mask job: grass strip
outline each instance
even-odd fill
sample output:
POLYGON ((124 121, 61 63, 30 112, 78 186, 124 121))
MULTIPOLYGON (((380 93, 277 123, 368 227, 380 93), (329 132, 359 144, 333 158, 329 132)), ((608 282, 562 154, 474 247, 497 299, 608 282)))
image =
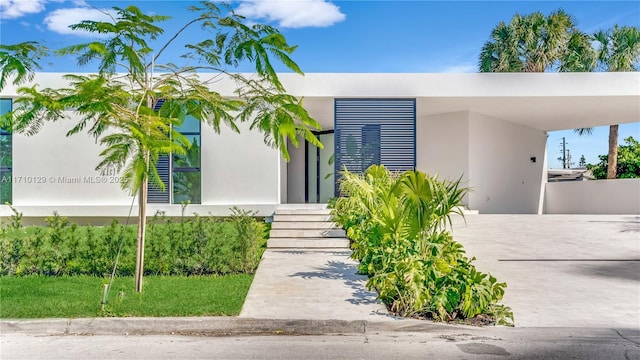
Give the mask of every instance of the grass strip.
POLYGON ((104 311, 99 310, 103 285, 108 283, 108 279, 88 276, 64 276, 60 277, 34 276, 19 277, 9 276, 0 277, 0 318, 6 319, 27 318, 71 318, 105 316, 149 316, 153 317, 176 316, 208 316, 237 315, 240 311, 254 275, 240 274, 219 276, 149 276, 144 278, 144 290, 141 295, 134 292, 134 281, 132 277, 116 278, 109 294, 109 298, 104 311))

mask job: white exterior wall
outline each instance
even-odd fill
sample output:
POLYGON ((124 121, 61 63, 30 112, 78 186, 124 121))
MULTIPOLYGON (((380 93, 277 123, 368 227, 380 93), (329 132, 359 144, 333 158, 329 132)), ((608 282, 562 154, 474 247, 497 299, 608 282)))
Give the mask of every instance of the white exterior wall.
MULTIPOLYGON (((462 173, 474 190, 467 198, 469 208, 488 213, 538 213, 542 208, 541 191, 544 180, 545 131, 604 125, 613 115, 619 123, 640 121, 640 73, 633 73, 447 74, 308 74, 304 77, 294 74, 281 74, 281 79, 289 93, 305 98, 312 116, 318 119, 333 119, 333 98, 340 97, 416 98, 417 107, 417 168, 430 173, 439 173, 441 178, 457 179, 462 173), (536 163, 529 162, 536 155, 536 163)), ((68 139, 64 135, 71 123, 46 124, 42 133, 34 137, 14 136, 14 176, 30 177, 31 183, 14 183, 14 205, 27 214, 49 215, 53 209, 85 216, 123 216, 128 212, 131 199, 117 184, 33 183, 44 178, 63 176, 71 178, 99 175, 93 170, 98 161, 99 148, 88 136, 80 134, 68 139)), ((281 202, 304 202, 304 148, 300 148, 290 164, 283 163, 278 151, 264 145, 263 136, 242 126, 242 136, 225 129, 220 135, 203 125, 202 138, 202 205, 191 205, 188 212, 224 214, 232 204, 256 209, 266 216, 281 202)), ((43 87, 66 86, 61 73, 37 73, 34 82, 43 87)), ((214 84, 223 96, 234 96, 235 82, 227 77, 214 84)), ((150 215, 157 209, 167 210, 169 215, 180 215, 180 206, 153 206, 148 207, 150 215)), ((16 97, 16 87, 10 84, 2 90, 1 97, 16 97)), ((10 214, 7 207, 0 205, 0 217, 10 214)))
POLYGON ((202 203, 208 205, 280 204, 280 152, 265 145, 263 139, 263 134, 249 130, 249 123, 239 124, 240 135, 223 127, 221 133, 217 134, 209 127, 203 124, 202 129, 202 203))
MULTIPOLYGON (((66 138, 66 132, 76 123, 72 120, 65 120, 54 123, 47 123, 37 135, 29 137, 17 134, 13 136, 13 206, 27 216, 43 217, 51 215, 54 210, 63 215, 73 217, 95 216, 120 217, 127 215, 133 199, 129 194, 121 189, 118 183, 119 174, 100 175, 95 169, 101 148, 92 137, 83 132, 66 138)), ((280 152, 265 145, 261 133, 249 130, 249 124, 240 124, 241 135, 223 127, 221 134, 216 134, 210 126, 202 124, 201 138, 202 144, 201 173, 202 179, 201 204, 193 204, 188 207, 187 213, 226 215, 231 205, 259 211, 259 215, 270 215, 283 196, 281 177, 282 166, 280 152)), ((182 208, 179 204, 149 204, 147 215, 152 215, 158 210, 163 210, 170 216, 179 216, 182 208)), ((12 212, 5 206, 1 206, 0 216, 8 216, 12 212)), ((137 214, 137 206, 133 206, 133 215, 137 214)))
POLYGON ((545 213, 550 214, 633 214, 640 215, 640 179, 616 179, 614 180, 572 181, 547 183, 545 195, 545 213))
POLYGON ((118 176, 106 176, 107 183, 92 183, 84 179, 93 179, 101 174, 95 170, 101 148, 92 137, 80 133, 66 138, 66 132, 76 124, 74 120, 64 120, 54 123, 47 123, 38 134, 30 137, 17 134, 13 134, 13 204, 17 206, 57 206, 80 205, 131 205, 131 197, 120 188, 118 176))
POLYGON ((441 179, 457 180, 461 176, 464 184, 473 189, 462 202, 471 209, 483 213, 538 213, 543 174, 546 143, 546 134, 542 131, 523 126, 475 112, 462 111, 420 118, 416 121, 417 159, 417 169, 432 175, 437 173, 441 179), (536 156, 536 163, 530 162, 532 156, 536 156))
POLYGON ((472 191, 469 195, 469 207, 482 213, 538 213, 544 166, 544 159, 546 143, 546 135, 544 131, 529 128, 506 121, 490 117, 479 113, 469 112, 469 178, 472 191), (536 158, 535 164, 530 160, 531 156, 536 158))
MULTIPOLYGON (((433 176, 437 174, 439 179, 457 180, 462 176, 462 184, 468 184, 469 178, 469 127, 468 112, 464 111, 419 118, 416 119, 416 168, 433 176)), ((468 205, 468 195, 463 200, 464 205, 468 205)))

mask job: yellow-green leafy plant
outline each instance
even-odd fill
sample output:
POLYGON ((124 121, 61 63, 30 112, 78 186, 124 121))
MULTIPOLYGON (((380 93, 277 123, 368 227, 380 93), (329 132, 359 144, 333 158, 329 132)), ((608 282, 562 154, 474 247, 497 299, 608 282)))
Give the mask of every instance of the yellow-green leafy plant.
POLYGON ((402 316, 425 317, 442 321, 471 318, 483 313, 492 316, 497 324, 511 325, 514 317, 509 308, 499 304, 507 284, 498 282, 494 277, 477 271, 470 258, 466 258, 463 246, 455 241, 449 230, 452 225, 451 215, 456 214, 463 216, 460 203, 469 190, 461 185, 460 178, 456 181, 439 180, 419 171, 409 171, 402 173, 392 173, 381 165, 373 165, 362 174, 354 174, 344 169, 340 186, 341 196, 330 204, 335 221, 346 229, 348 237, 352 240, 353 257, 360 260, 359 271, 369 277, 367 287, 377 291, 381 300, 395 313, 402 316))

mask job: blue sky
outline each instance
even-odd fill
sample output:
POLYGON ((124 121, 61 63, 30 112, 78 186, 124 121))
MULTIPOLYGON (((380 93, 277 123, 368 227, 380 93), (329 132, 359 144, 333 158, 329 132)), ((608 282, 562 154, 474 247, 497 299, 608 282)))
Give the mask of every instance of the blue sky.
MULTIPOLYGON (((640 26, 640 2, 635 1, 353 1, 300 0, 274 1, 256 1, 252 0, 232 3, 252 21, 266 21, 280 28, 291 44, 300 45, 292 57, 305 72, 477 72, 477 57, 492 28, 501 21, 508 22, 515 13, 525 14, 537 11, 547 14, 560 7, 573 16, 583 31, 591 32, 612 27, 614 24, 640 26)), ((164 25, 167 35, 194 16, 185 8, 198 2, 186 1, 101 1, 79 0, 1 0, 0 5, 0 42, 6 44, 37 39, 53 49, 89 40, 89 37, 69 34, 68 25, 100 14, 96 9, 107 9, 113 6, 136 5, 146 12, 173 16, 164 25)), ((570 130, 550 133, 548 141, 549 167, 562 167, 559 161, 561 137, 565 136, 576 165, 582 154, 590 164, 597 162, 597 155, 607 153, 608 127, 596 128, 592 136, 579 137, 570 130)), ((73 61, 56 58, 50 58, 43 62, 43 71, 73 72, 79 70, 73 61)), ((630 135, 640 139, 640 123, 621 124, 619 141, 630 135)), ((167 61, 177 54, 178 48, 173 52, 167 52, 167 61)))

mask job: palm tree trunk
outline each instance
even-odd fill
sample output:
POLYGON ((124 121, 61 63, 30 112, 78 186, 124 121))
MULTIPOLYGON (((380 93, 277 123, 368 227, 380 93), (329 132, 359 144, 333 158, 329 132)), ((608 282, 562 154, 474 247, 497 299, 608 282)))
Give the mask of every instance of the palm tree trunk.
POLYGON ((615 179, 617 174, 617 165, 618 143, 618 125, 610 125, 609 138, 609 143, 607 171, 607 179, 615 179))
POLYGON ((144 261, 145 231, 146 233, 146 208, 148 188, 148 183, 146 179, 142 183, 139 190, 139 202, 138 227, 136 253, 135 282, 135 291, 141 294, 143 287, 144 261))

